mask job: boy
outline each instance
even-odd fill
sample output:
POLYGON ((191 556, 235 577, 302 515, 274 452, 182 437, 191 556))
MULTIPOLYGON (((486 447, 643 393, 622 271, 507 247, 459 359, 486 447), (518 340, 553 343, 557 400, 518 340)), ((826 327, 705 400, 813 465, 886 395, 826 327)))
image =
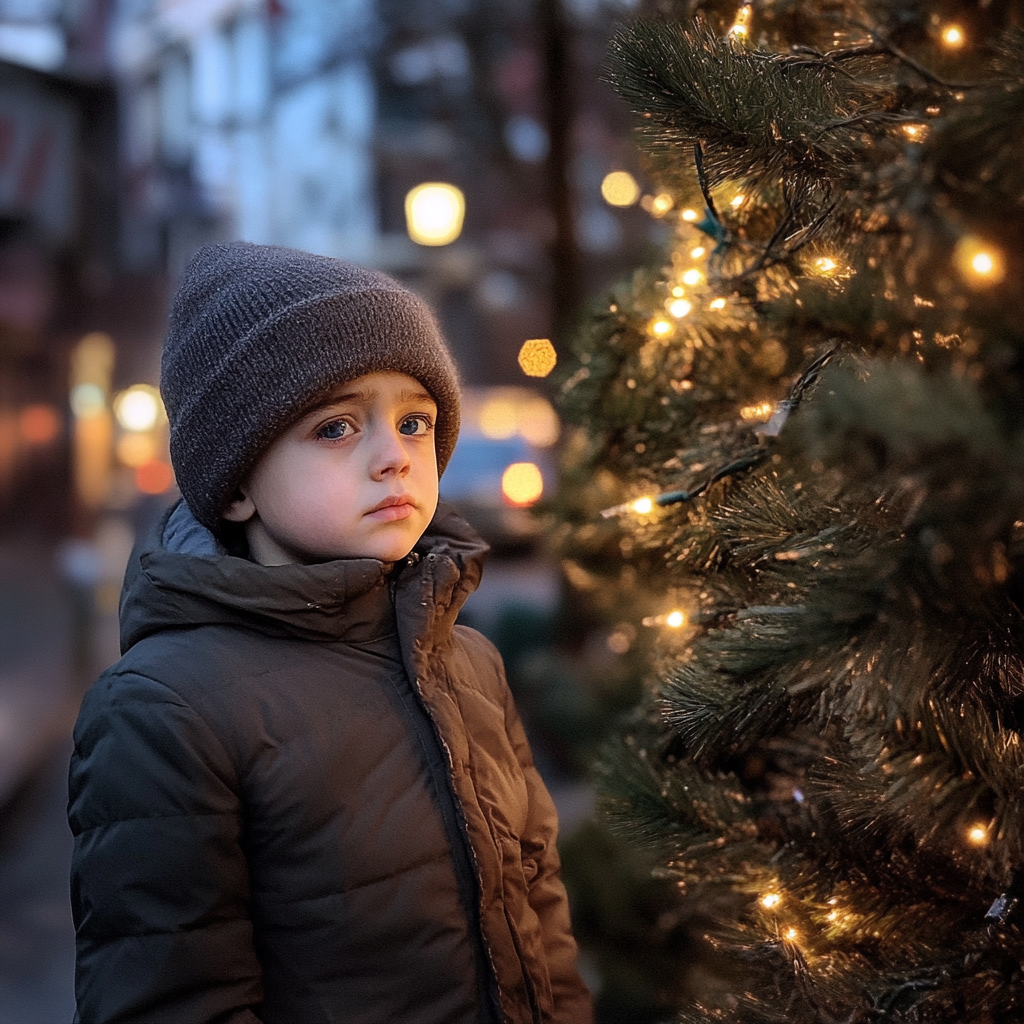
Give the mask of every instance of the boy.
POLYGON ((76 838, 71 890, 78 936, 77 997, 81 1023, 344 1024, 590 1021, 589 997, 578 975, 558 861, 555 810, 535 769, 493 646, 453 620, 479 580, 484 546, 458 515, 437 506, 438 478, 454 448, 460 419, 457 375, 435 322, 421 301, 384 275, 297 251, 239 243, 204 248, 187 269, 173 305, 161 372, 175 469, 183 499, 132 557, 122 599, 122 658, 87 693, 76 728, 68 815, 76 838))

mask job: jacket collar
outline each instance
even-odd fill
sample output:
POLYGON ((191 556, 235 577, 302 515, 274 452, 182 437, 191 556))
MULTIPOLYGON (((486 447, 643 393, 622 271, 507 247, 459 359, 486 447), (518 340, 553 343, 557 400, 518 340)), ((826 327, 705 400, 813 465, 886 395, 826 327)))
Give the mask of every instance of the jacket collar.
POLYGON ((487 545, 451 507, 442 502, 412 555, 396 568, 373 558, 342 559, 314 565, 264 566, 226 553, 207 530, 195 521, 182 502, 171 509, 137 548, 128 564, 121 604, 121 645, 124 652, 144 637, 159 630, 211 624, 240 625, 272 635, 324 641, 364 642, 394 632, 394 604, 414 620, 405 624, 422 642, 429 631, 437 643, 448 634, 461 606, 480 581, 487 545))

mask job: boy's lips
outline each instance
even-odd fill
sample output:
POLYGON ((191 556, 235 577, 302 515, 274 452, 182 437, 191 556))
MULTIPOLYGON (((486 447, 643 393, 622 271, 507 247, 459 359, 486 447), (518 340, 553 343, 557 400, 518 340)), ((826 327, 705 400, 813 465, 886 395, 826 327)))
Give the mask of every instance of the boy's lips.
POLYGON ((409 494, 388 496, 364 514, 382 521, 393 521, 407 518, 412 515, 416 508, 414 500, 409 494))

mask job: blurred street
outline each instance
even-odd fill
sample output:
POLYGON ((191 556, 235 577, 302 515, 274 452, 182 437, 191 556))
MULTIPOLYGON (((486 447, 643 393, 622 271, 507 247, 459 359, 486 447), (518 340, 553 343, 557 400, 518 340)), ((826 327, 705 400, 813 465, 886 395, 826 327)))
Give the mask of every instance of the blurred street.
POLYGON ((0 550, 0 1023, 5 1024, 65 1024, 73 1018, 74 942, 68 891, 71 837, 66 821, 67 765, 70 754, 70 734, 91 656, 84 642, 81 600, 59 574, 53 551, 41 542, 23 539, 7 541, 0 550))
POLYGON ((68 893, 68 873, 73 842, 66 822, 67 768, 71 745, 69 736, 53 748, 15 799, 5 806, 0 817, 0 1024, 69 1024, 74 1014, 74 936, 68 893))

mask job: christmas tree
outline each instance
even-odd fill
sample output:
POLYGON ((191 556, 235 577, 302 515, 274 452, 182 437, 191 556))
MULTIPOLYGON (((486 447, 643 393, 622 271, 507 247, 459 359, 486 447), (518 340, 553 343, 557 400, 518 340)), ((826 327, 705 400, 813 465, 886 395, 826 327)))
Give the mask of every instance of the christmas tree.
POLYGON ((605 613, 614 656, 645 658, 648 695, 603 763, 603 805, 616 831, 653 857, 699 925, 700 971, 681 961, 684 1022, 1004 1022, 1024 1019, 1024 584, 1024 4, 1007 0, 937 3, 767 0, 743 6, 677 1, 650 10, 612 40, 608 78, 634 110, 651 189, 645 205, 667 226, 665 257, 614 289, 575 339, 575 359, 562 378, 562 414, 571 426, 555 513, 568 580, 605 613))

